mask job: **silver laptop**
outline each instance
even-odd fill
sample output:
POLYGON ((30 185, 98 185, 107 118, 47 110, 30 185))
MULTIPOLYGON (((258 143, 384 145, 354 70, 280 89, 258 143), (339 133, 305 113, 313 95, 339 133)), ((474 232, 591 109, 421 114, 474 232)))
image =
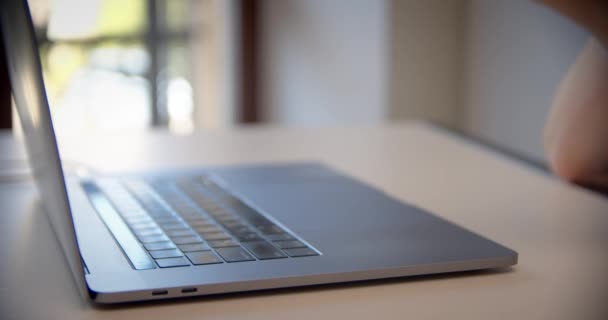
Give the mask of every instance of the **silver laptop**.
POLYGON ((95 303, 114 303, 331 283, 507 267, 517 263, 517 253, 505 247, 412 206, 393 199, 381 192, 321 164, 310 163, 212 168, 175 172, 154 172, 149 174, 115 177, 80 177, 63 174, 42 77, 42 73, 30 15, 25 0, 2 0, 0 22, 8 58, 12 88, 26 140, 29 158, 43 203, 81 293, 95 303))

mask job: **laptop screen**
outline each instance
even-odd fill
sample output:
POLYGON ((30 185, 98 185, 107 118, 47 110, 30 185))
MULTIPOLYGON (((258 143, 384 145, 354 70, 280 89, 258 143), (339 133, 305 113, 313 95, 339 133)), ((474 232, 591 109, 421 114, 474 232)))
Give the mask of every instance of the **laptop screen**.
POLYGON ((25 0, 1 0, 0 5, 0 28, 6 51, 7 61, 13 94, 15 100, 25 139, 29 161, 40 196, 71 268, 78 281, 82 293, 85 289, 82 262, 79 252, 67 195, 63 173, 44 85, 40 60, 29 9, 25 0))

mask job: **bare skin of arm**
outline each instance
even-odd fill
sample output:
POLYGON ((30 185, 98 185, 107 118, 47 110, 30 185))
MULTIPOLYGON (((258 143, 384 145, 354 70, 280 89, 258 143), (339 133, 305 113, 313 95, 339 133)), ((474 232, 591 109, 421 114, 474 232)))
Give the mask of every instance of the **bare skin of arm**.
POLYGON ((569 17, 591 32, 594 36, 585 47, 562 81, 555 96, 552 109, 545 130, 545 149, 551 167, 558 176, 565 180, 608 193, 608 0, 543 0, 542 2, 569 17))

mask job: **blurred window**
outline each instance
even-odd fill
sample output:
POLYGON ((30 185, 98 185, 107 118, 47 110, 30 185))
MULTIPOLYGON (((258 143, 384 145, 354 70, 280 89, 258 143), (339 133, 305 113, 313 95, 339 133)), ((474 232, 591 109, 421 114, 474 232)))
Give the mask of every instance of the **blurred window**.
POLYGON ((186 132, 193 128, 193 115, 194 97, 192 88, 196 86, 192 70, 196 70, 192 52, 201 30, 201 20, 195 17, 202 0, 29 0, 39 44, 48 98, 53 112, 53 120, 58 128, 81 130, 87 128, 111 129, 142 128, 168 125, 172 130, 186 132))

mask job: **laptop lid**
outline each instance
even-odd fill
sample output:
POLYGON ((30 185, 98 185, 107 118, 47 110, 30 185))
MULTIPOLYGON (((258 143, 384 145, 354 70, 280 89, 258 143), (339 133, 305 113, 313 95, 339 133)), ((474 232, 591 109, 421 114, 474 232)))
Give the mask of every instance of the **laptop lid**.
POLYGON ((65 182, 48 103, 45 90, 40 59, 31 17, 26 0, 1 0, 0 5, 0 28, 5 47, 8 67, 13 93, 24 135, 30 165, 32 169, 35 182, 45 208, 81 293, 84 297, 88 297, 88 290, 86 286, 82 261, 79 250, 66 190, 65 182))

